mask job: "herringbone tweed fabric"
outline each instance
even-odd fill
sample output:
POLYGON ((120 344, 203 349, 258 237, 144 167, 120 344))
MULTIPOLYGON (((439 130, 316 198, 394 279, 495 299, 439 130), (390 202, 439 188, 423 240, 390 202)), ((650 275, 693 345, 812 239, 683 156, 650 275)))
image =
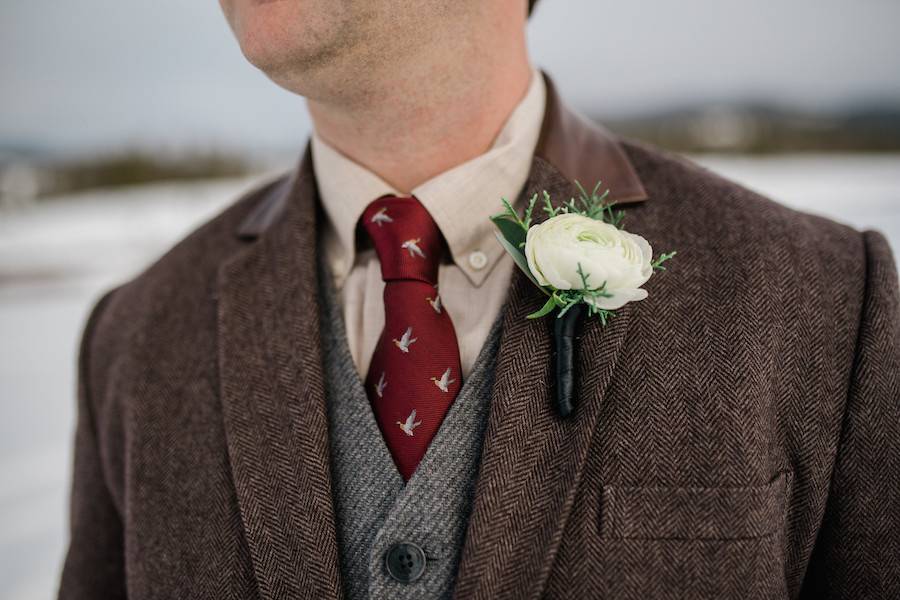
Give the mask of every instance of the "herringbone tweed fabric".
MULTIPOLYGON (((524 194, 546 189, 559 200, 574 193, 561 152, 576 147, 585 161, 616 165, 641 179, 647 200, 625 203, 626 227, 650 240, 657 250, 678 249, 670 270, 649 280, 649 299, 625 306, 605 329, 592 320, 580 339, 578 399, 572 418, 561 420, 553 407, 550 322, 524 319, 543 299, 520 274, 509 289, 473 503, 458 570, 454 598, 725 598, 900 599, 900 312, 897 273, 885 238, 789 210, 676 157, 635 143, 601 144, 602 134, 581 122, 551 119, 524 194)), ((60 589, 61 598, 340 598, 342 590, 334 511, 315 269, 316 192, 308 152, 294 175, 253 192, 191 235, 139 276, 105 296, 89 319, 82 345, 69 548, 60 589)))
POLYGON ((322 337, 328 411, 334 504, 343 587, 347 599, 421 600, 451 598, 469 515, 490 398, 502 316, 497 318, 472 369, 413 476, 405 484, 389 453, 349 350, 342 315, 336 293, 322 267, 319 272, 324 292, 321 299, 322 337), (391 578, 385 567, 385 554, 392 543, 412 541, 422 548, 427 558, 426 569, 421 577, 412 583, 400 583, 391 578))

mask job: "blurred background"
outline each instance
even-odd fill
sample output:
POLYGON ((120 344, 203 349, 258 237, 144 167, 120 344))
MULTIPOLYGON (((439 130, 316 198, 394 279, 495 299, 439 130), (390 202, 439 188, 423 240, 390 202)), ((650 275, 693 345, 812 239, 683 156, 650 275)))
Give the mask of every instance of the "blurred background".
MULTIPOLYGON (((99 0, 3 0, 0 4, 0 598, 41 599, 53 597, 65 544, 77 342, 89 307, 103 290, 136 274, 194 227, 221 210, 254 182, 291 166, 302 151, 310 125, 303 100, 276 87, 244 60, 214 2, 99 0)), ((708 0, 617 2, 590 0, 541 0, 529 28, 534 62, 549 72, 571 103, 613 129, 685 153, 710 168, 789 205, 865 228, 880 228, 900 249, 900 4, 895 0, 708 0)))

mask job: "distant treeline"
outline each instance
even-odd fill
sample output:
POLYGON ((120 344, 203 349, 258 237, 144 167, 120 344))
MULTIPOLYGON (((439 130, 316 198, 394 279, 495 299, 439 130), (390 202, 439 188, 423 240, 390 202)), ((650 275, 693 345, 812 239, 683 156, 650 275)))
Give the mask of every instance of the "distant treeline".
MULTIPOLYGON (((689 108, 641 117, 614 119, 601 116, 598 120, 616 132, 675 151, 699 153, 709 152, 754 154, 800 152, 900 152, 900 106, 886 104, 880 107, 829 114, 819 114, 775 108, 762 104, 733 104, 716 107, 689 108)), ((278 164, 296 161, 297 156, 285 157, 278 152, 261 161, 251 161, 237 149, 127 150, 83 157, 61 158, 37 151, 27 152, 0 143, 0 205, 12 204, 94 188, 136 185, 162 181, 202 180, 255 174, 272 167, 273 158, 278 164)))
POLYGON ((90 189, 137 185, 166 181, 191 181, 244 176, 261 172, 267 166, 254 163, 235 153, 205 150, 148 151, 135 149, 82 156, 55 157, 49 154, 31 153, 0 152, 0 209, 26 204, 37 199, 49 198, 90 189))
POLYGON ((647 117, 613 120, 601 120, 613 131, 676 151, 687 152, 773 153, 802 152, 900 152, 900 107, 883 107, 831 115, 819 115, 761 106, 744 105, 713 108, 679 110, 647 117))
POLYGON ((187 180, 197 180, 241 176, 257 171, 249 162, 235 155, 212 152, 186 153, 170 156, 138 151, 61 162, 52 166, 52 184, 49 193, 62 193, 94 188, 141 184, 160 181, 187 180))

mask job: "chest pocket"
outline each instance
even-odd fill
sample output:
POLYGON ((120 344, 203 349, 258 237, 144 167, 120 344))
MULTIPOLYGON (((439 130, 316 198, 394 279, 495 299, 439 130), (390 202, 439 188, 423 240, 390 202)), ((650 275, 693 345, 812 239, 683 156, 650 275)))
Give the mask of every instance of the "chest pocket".
POLYGON ((710 599, 770 600, 789 597, 785 578, 786 550, 786 511, 793 475, 787 471, 778 474, 768 482, 757 486, 731 487, 638 487, 604 486, 602 490, 597 551, 604 578, 604 597, 642 600, 646 598, 703 600, 710 599))
POLYGON ((734 487, 635 487, 603 486, 600 514, 600 534, 602 538, 674 540, 736 540, 762 537, 778 533, 783 527, 793 473, 786 471, 780 473, 768 483, 760 486, 734 487))

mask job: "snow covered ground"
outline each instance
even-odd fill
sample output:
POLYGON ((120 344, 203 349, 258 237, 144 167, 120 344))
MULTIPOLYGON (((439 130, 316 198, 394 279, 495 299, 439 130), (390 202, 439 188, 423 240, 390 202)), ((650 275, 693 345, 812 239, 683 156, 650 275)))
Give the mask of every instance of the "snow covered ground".
MULTIPOLYGON (((138 272, 194 227, 213 216, 255 182, 243 179, 210 183, 164 184, 81 194, 14 212, 0 213, 0 597, 20 600, 45 599, 54 595, 66 538, 66 518, 71 437, 74 417, 75 358, 78 339, 89 307, 102 291, 138 272)), ((697 159, 715 171, 789 205, 831 217, 860 228, 876 228, 886 233, 895 249, 900 249, 900 156, 803 156, 769 158, 706 156, 697 159)))

